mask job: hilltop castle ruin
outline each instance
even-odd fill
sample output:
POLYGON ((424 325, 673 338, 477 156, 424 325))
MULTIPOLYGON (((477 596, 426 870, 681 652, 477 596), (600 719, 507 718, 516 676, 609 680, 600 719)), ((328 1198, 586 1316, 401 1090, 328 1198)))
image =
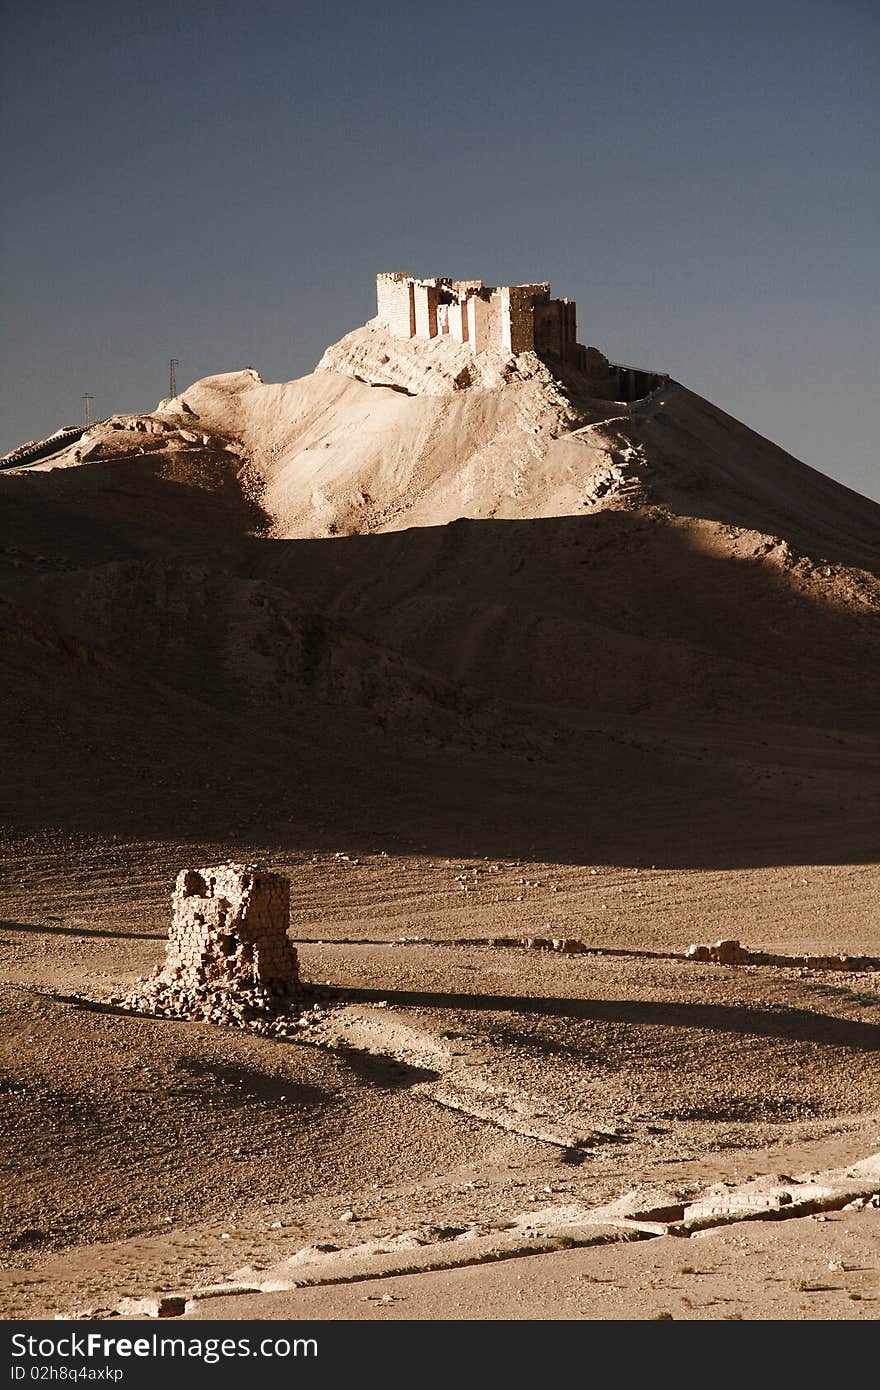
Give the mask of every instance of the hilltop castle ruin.
POLYGON ((576 304, 568 299, 550 299, 550 283, 492 287, 479 280, 457 281, 442 277, 422 280, 400 272, 377 275, 378 316, 395 336, 431 338, 447 334, 457 341, 469 345, 475 354, 491 346, 514 353, 529 351, 548 352, 562 360, 570 360, 576 347, 576 304))
POLYGON ((576 304, 567 298, 551 299, 549 282, 509 286, 487 286, 480 280, 454 280, 443 277, 420 279, 402 271, 377 274, 377 318, 393 336, 403 339, 449 337, 476 353, 492 347, 514 354, 532 351, 582 373, 610 378, 617 398, 625 401, 640 398, 653 389, 663 378, 636 368, 610 363, 597 349, 577 343, 576 304))

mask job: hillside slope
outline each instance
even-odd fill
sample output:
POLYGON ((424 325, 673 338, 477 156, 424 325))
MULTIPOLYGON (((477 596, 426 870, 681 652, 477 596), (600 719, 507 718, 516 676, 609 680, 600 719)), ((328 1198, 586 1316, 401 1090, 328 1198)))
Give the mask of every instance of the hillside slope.
POLYGON ((667 379, 646 399, 628 404, 598 398, 589 377, 558 378, 533 354, 491 361, 486 380, 462 389, 454 384, 464 349, 443 341, 393 340, 375 321, 328 350, 315 372, 294 382, 265 385, 251 369, 198 381, 185 394, 186 404, 197 413, 199 423, 239 438, 264 487, 263 502, 278 537, 359 534, 445 524, 458 518, 530 519, 581 514, 625 499, 778 537, 812 558, 876 570, 880 563, 880 507, 805 465, 681 385, 667 379))
POLYGON ((632 405, 603 400, 588 378, 558 378, 534 355, 485 357, 464 381, 459 347, 392 341, 373 323, 331 348, 310 377, 268 386, 251 370, 206 379, 146 417, 118 417, 91 431, 87 447, 5 475, 0 552, 6 607, 3 668, 10 693, 6 825, 117 823, 137 833, 158 833, 163 817, 200 831, 295 825, 305 838, 322 824, 435 835, 439 844, 542 842, 545 853, 631 855, 644 842, 652 858, 779 856, 783 798, 834 857, 856 855, 867 834, 876 746, 880 508, 802 464, 673 381, 632 405), (718 822, 712 845, 689 827, 718 822))

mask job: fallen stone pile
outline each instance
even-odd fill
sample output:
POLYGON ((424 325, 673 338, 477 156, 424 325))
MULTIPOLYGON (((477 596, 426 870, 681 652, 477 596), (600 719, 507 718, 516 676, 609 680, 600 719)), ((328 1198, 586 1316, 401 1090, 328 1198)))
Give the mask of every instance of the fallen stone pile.
POLYGON ((527 937, 522 939, 521 943, 526 949, 535 950, 549 950, 565 954, 587 953, 589 949, 585 943, 579 940, 570 938, 557 938, 527 937))
POLYGON ((816 956, 807 955, 791 956, 752 951, 735 939, 724 939, 710 945, 691 944, 685 954, 685 959, 729 965, 761 965, 798 967, 816 970, 855 971, 871 971, 880 970, 880 960, 865 956, 850 956, 845 954, 816 956))
MULTIPOLYGON (((260 1032, 283 1032, 277 1025, 286 1021, 291 1007, 275 993, 263 989, 240 986, 204 986, 198 989, 184 989, 174 982, 157 979, 142 980, 124 997, 113 1001, 133 1011, 159 1017, 198 1020, 229 1026, 248 1027, 260 1032)), ((295 1007, 295 1000, 289 1002, 295 1007)))
POLYGON ((458 944, 488 945, 497 948, 523 948, 529 950, 553 951, 565 954, 595 953, 596 949, 577 939, 527 936, 523 937, 497 937, 468 939, 460 938, 458 944))

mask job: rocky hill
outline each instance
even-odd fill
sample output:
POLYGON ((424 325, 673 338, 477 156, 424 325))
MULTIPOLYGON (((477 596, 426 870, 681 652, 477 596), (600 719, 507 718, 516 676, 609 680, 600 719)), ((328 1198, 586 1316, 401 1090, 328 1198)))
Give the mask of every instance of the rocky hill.
POLYGON ((558 376, 534 354, 471 356, 458 344, 394 340, 374 321, 328 349, 314 373, 298 381, 265 385, 253 369, 203 379, 146 417, 114 416, 66 451, 3 475, 4 669, 9 688, 7 825, 118 818, 139 831, 169 815, 193 824, 320 823, 347 816, 352 830, 382 823, 404 833, 416 805, 437 819, 440 840, 489 821, 498 840, 538 837, 574 856, 587 839, 629 850, 640 837, 650 857, 710 852, 688 829, 694 815, 718 824, 717 855, 766 834, 762 853, 773 855, 781 799, 803 802, 811 835, 829 836, 829 813, 864 837, 865 773, 876 766, 880 508, 796 460, 672 380, 632 404, 604 399, 601 376, 558 376))

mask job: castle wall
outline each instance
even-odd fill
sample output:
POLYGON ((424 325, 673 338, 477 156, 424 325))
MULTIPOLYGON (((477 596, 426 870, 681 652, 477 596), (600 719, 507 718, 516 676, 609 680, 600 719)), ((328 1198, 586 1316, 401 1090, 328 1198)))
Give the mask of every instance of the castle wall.
POLYGON ((576 304, 572 301, 560 300, 561 318, 562 356, 564 360, 568 360, 575 352, 577 345, 577 331, 576 304))
POLYGON ((492 291, 487 303, 486 332, 486 346, 503 347, 502 306, 502 294, 500 288, 492 291))
POLYGON ((535 306, 534 315, 534 342, 536 351, 549 353, 558 357, 562 356, 561 345, 562 339, 559 309, 559 301, 553 300, 546 303, 535 306))
POLYGON ((438 285, 425 282, 415 282, 413 288, 415 315, 415 335, 419 337, 430 338, 437 336, 438 328, 437 316, 439 297, 438 285))
POLYGON ((408 338, 415 334, 414 286, 411 277, 402 273, 391 273, 377 275, 377 311, 379 319, 385 323, 395 337, 408 338))
POLYGON ((469 341, 469 330, 467 304, 467 300, 454 302, 446 307, 448 311, 448 334, 457 341, 464 343, 469 341))
POLYGON ((518 353, 535 350, 534 306, 549 299, 549 283, 541 284, 504 287, 500 288, 501 304, 501 344, 511 352, 518 353))
POLYGON ((615 398, 625 402, 642 399, 669 378, 662 375, 653 373, 619 364, 609 364, 615 383, 615 398))
POLYGON ((469 297, 466 302, 468 338, 474 352, 480 352, 490 345, 492 340, 490 336, 490 300, 477 294, 469 297))
POLYGON ((573 361, 577 354, 576 304, 568 300, 548 299, 534 305, 534 342, 536 351, 549 353, 564 361, 573 361))

